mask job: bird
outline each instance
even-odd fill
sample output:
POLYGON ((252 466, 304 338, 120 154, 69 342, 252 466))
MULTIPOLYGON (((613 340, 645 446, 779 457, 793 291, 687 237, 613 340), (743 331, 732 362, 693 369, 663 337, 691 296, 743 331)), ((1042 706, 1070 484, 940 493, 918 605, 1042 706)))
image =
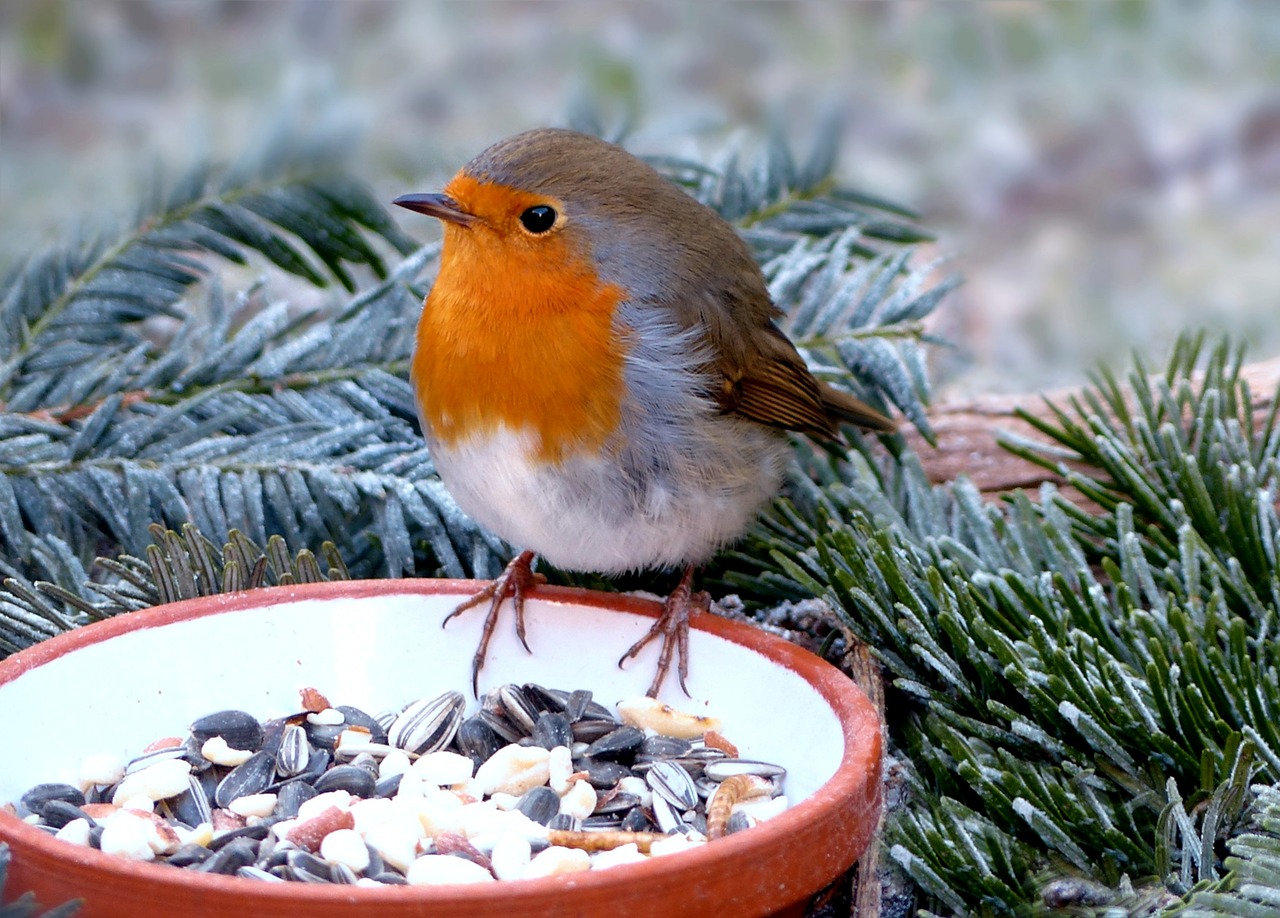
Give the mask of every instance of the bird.
POLYGON ((686 694, 690 614, 709 609, 710 595, 692 590, 695 570, 749 529, 759 512, 780 490, 791 449, 788 430, 829 442, 841 439, 841 421, 887 434, 896 423, 869 404, 815 377, 778 323, 784 314, 771 300, 762 271, 744 240, 720 215, 619 145, 569 129, 537 128, 500 140, 466 163, 439 193, 403 194, 392 203, 444 223, 438 270, 419 317, 410 369, 423 435, 441 481, 464 513, 520 551, 501 575, 449 613, 444 624, 470 608, 490 604, 471 668, 474 692, 503 603, 513 600, 517 635, 527 651, 524 600, 546 577, 532 570, 536 555, 562 570, 615 575, 644 570, 682 571, 650 631, 621 655, 620 666, 660 638, 659 665, 647 694, 656 697, 676 657, 680 685, 686 694))

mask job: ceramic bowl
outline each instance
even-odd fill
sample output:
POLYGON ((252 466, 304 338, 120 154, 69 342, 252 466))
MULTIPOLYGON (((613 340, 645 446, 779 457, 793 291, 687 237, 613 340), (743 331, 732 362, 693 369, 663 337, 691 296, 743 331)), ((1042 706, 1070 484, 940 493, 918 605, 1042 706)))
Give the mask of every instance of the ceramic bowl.
MULTIPOLYGON (((33 891, 46 908, 82 896, 81 918, 228 918, 233 915, 308 918, 579 915, 644 916, 770 915, 800 910, 807 899, 847 870, 870 843, 880 814, 881 731, 873 706, 846 676, 811 654, 749 625, 701 614, 690 637, 689 698, 669 679, 662 698, 682 710, 716 715, 742 755, 786 765, 790 809, 754 828, 687 852, 610 869, 552 878, 470 886, 364 888, 264 883, 125 860, 58 840, 0 811, 0 840, 10 844, 12 857, 6 896, 33 891)), ((468 581, 386 580, 280 587, 186 601, 125 615, 59 636, 0 662, 0 731, 9 750, 0 766, 0 801, 15 800, 33 784, 65 777, 89 753, 110 752, 128 759, 157 736, 182 735, 193 718, 222 708, 242 708, 263 719, 297 711, 299 688, 315 687, 332 700, 376 712, 452 688, 465 692, 483 615, 477 609, 441 628, 443 615, 477 587, 468 581)), ((620 670, 616 660, 649 626, 659 606, 641 598, 544 586, 526 608, 531 654, 519 646, 508 610, 498 625, 479 688, 531 681, 561 689, 589 688, 603 704, 643 693, 654 672, 656 645, 620 670)))

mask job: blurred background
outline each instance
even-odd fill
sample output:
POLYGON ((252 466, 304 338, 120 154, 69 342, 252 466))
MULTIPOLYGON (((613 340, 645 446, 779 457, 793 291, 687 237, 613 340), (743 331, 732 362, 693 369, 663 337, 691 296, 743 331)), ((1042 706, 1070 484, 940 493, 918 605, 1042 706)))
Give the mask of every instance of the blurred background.
MULTIPOLYGON (((1133 347, 1158 360, 1179 331, 1193 327, 1232 332, 1255 360, 1280 354, 1280 8, 1269 0, 930 3, 443 3, 341 0, 0 0, 0 270, 98 213, 127 210, 159 161, 178 166, 204 154, 234 155, 285 105, 322 101, 352 126, 358 171, 387 200, 403 192, 433 190, 485 144, 530 126, 565 123, 575 107, 591 102, 616 121, 632 116, 632 147, 643 152, 715 152, 728 140, 759 136, 772 118, 781 121, 803 155, 826 114, 837 111, 844 125, 840 175, 846 183, 916 207, 967 282, 938 312, 935 329, 956 345, 933 356, 940 400, 980 392, 1021 392, 1072 384, 1097 360, 1125 361, 1133 347)), ((419 220, 401 222, 416 237, 435 231, 419 220)))

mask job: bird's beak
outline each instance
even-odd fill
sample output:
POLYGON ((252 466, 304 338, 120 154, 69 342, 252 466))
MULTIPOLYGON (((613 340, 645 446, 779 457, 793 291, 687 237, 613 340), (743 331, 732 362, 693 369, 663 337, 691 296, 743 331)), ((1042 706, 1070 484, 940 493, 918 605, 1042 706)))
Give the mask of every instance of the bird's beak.
POLYGON ((408 194, 395 198, 392 203, 410 210, 462 226, 468 226, 477 220, 475 216, 463 210, 453 198, 443 194, 408 194))

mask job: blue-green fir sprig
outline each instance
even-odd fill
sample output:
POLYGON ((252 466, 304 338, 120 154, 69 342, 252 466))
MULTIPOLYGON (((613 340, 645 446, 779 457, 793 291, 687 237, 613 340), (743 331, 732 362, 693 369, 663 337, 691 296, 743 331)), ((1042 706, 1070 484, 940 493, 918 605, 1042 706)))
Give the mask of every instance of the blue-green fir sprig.
MULTIPOLYGON (((1274 433, 1276 394, 1257 404, 1241 378, 1239 349, 1187 337, 1160 376, 1139 365, 1123 388, 1106 372, 1084 394, 1036 425, 1056 443, 1050 451, 1014 444, 1014 450, 1051 468, 1103 509, 1087 513, 1047 484, 1036 497, 1019 492, 1002 504, 985 503, 970 482, 933 486, 912 458, 874 465, 858 454, 848 461, 815 453, 809 460, 826 466, 821 485, 779 505, 738 560, 771 555, 773 571, 766 579, 778 593, 809 591, 826 597, 849 632, 870 645, 889 678, 889 735, 909 777, 910 802, 888 822, 889 856, 927 893, 923 903, 939 914, 1016 914, 1033 907, 1048 912, 1068 880, 1090 890, 1091 905, 1072 902, 1073 914, 1133 914, 1190 900, 1240 915, 1278 891, 1259 892, 1266 858, 1242 872, 1235 847, 1268 789, 1280 787, 1280 643, 1277 639, 1277 492, 1280 446, 1274 433)), ((1280 841, 1264 834, 1261 851, 1280 841)), ((756 573, 744 562, 738 580, 756 573)))

